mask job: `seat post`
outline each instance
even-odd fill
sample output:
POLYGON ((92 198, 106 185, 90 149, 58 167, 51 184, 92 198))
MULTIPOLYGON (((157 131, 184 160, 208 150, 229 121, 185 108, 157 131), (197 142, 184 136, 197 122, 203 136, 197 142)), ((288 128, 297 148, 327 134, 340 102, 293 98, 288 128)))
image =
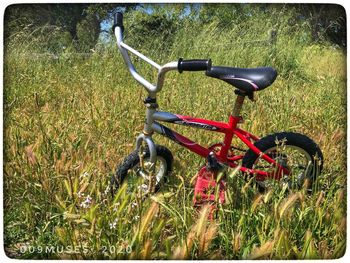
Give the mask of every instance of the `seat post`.
POLYGON ((238 94, 238 97, 237 95, 235 103, 234 105, 232 114, 235 118, 236 117, 240 116, 240 114, 243 104, 245 97, 245 95, 238 94))

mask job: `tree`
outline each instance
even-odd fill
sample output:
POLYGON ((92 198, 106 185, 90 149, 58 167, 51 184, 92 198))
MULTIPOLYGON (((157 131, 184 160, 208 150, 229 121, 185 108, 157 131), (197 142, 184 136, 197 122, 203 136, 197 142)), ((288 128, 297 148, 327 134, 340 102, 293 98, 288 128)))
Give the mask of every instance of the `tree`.
POLYGON ((64 42, 67 42, 67 33, 69 33, 71 42, 77 50, 83 51, 87 51, 94 47, 98 40, 99 35, 101 31, 100 24, 103 20, 111 17, 115 10, 122 9, 128 11, 134 8, 138 4, 18 4, 8 6, 5 12, 5 25, 4 30, 5 44, 8 43, 10 38, 25 30, 27 35, 31 35, 31 37, 41 39, 35 43, 40 43, 49 50, 55 50, 60 47, 65 45, 59 42, 63 40, 59 35, 64 35, 64 42), (57 34, 52 38, 53 32, 51 28, 55 28, 57 34), (37 30, 41 28, 48 28, 48 30, 37 30), (53 41, 48 41, 48 39, 53 39, 53 41))
POLYGON ((297 7, 302 19, 308 20, 312 31, 312 37, 313 41, 317 42, 318 41, 327 40, 342 47, 346 47, 346 16, 345 9, 341 5, 329 4, 298 4, 297 7))

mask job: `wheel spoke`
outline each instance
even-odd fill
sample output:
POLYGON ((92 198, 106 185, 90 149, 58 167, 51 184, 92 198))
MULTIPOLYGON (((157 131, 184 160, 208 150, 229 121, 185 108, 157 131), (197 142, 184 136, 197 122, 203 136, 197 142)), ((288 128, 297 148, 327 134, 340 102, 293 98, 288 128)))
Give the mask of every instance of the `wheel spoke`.
POLYGON ((133 169, 134 171, 133 176, 130 173, 127 180, 132 183, 131 187, 134 188, 136 187, 138 191, 142 192, 142 194, 148 194, 148 192, 150 192, 149 186, 151 178, 151 176, 155 176, 155 182, 154 182, 156 186, 161 182, 167 170, 167 164, 165 159, 159 156, 157 156, 156 162, 153 168, 153 165, 149 162, 149 158, 144 158, 143 161, 143 165, 139 164, 136 165, 133 169), (135 179, 130 178, 135 177, 135 179), (137 180, 138 178, 142 180, 137 180), (154 168, 154 171, 151 170, 154 168))
MULTIPOLYGON (((282 185, 288 185, 288 188, 291 189, 295 187, 301 187, 304 180, 309 172, 308 169, 311 158, 306 151, 298 147, 290 145, 285 145, 282 147, 277 146, 269 149, 263 152, 268 155, 273 159, 280 165, 284 167, 290 171, 290 176, 282 176, 281 181, 282 185)), ((275 171, 275 165, 260 165, 261 162, 267 163, 262 158, 258 158, 255 163, 254 169, 264 170, 270 173, 275 171)), ((267 181, 276 180, 274 179, 268 179, 259 182, 265 189, 267 185, 276 184, 272 182, 268 183, 267 181), (263 185, 261 182, 264 182, 263 185)))
POLYGON ((144 180, 149 180, 149 176, 144 172, 146 171, 143 171, 141 167, 138 167, 136 171, 136 174, 140 175, 144 180))
POLYGON ((111 178, 111 182, 113 189, 112 195, 125 183, 128 194, 135 191, 144 192, 158 191, 160 189, 160 185, 171 169, 173 160, 172 152, 164 146, 156 145, 156 161, 153 165, 150 161, 150 153, 147 146, 133 152, 127 157, 124 160, 117 168, 116 175, 111 178), (150 182, 151 178, 154 182, 151 190, 149 190, 150 186, 150 182))

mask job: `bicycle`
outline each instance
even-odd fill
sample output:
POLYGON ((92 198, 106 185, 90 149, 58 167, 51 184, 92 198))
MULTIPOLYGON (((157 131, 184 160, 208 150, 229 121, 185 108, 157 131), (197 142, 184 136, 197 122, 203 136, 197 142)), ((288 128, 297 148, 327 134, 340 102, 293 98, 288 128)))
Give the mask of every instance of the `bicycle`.
POLYGON ((147 91, 148 95, 144 102, 146 109, 146 118, 143 130, 136 140, 136 148, 118 167, 115 175, 111 177, 112 193, 119 188, 126 178, 135 178, 130 181, 136 181, 146 194, 158 191, 162 183, 172 170, 173 156, 170 150, 163 146, 155 144, 152 138, 154 132, 162 135, 204 158, 208 159, 208 168, 214 171, 220 166, 224 165, 228 167, 239 169, 243 174, 253 176, 261 189, 266 189, 269 181, 287 183, 288 188, 306 186, 311 192, 313 183, 323 167, 323 155, 318 145, 310 138, 299 133, 287 132, 279 132, 260 138, 238 127, 243 120, 240 114, 246 96, 253 101, 255 92, 265 89, 273 83, 277 76, 276 70, 271 67, 249 68, 240 68, 217 66, 212 66, 211 59, 182 60, 174 61, 161 66, 123 42, 123 34, 124 30, 122 13, 115 13, 113 30, 117 41, 117 45, 131 74, 147 91), (184 71, 205 71, 206 76, 222 80, 236 88, 234 92, 237 96, 233 110, 227 123, 185 116, 162 111, 158 111, 157 93, 161 91, 166 73, 173 70, 178 70, 180 74, 184 71), (202 146, 160 123, 162 122, 187 126, 225 134, 223 142, 207 147, 202 146), (139 75, 130 59, 128 51, 151 65, 158 70, 157 82, 155 86, 139 75), (249 148, 244 154, 236 154, 240 150, 231 144, 234 135, 249 148), (296 156, 296 160, 291 159, 296 156))

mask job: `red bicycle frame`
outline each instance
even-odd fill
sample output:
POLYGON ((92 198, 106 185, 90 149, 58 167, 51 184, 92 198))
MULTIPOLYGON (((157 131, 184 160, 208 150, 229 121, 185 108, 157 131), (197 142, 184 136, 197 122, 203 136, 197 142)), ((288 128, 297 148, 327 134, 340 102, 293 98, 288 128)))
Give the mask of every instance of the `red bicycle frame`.
MULTIPOLYGON (((276 166, 279 172, 267 173, 269 172, 243 167, 239 167, 242 172, 255 175, 257 180, 263 180, 268 177, 273 178, 278 180, 282 176, 282 172, 288 175, 288 170, 280 165, 273 159, 259 150, 253 143, 260 138, 244 130, 237 127, 238 123, 242 122, 242 118, 230 115, 228 123, 196 118, 163 112, 156 111, 153 115, 154 120, 167 122, 182 125, 203 129, 224 134, 224 139, 220 146, 220 151, 216 154, 218 161, 234 168, 238 166, 238 162, 245 156, 241 155, 229 155, 232 140, 235 135, 255 153, 263 158, 267 162, 276 166)), ((186 137, 172 130, 156 121, 152 125, 153 130, 160 134, 165 136, 175 142, 195 153, 205 158, 207 157, 212 150, 211 147, 207 148, 202 146, 186 137)))
POLYGON ((252 81, 242 78, 236 78, 249 83, 253 86, 253 90, 250 92, 235 90, 237 97, 232 114, 230 115, 228 123, 219 122, 172 114, 167 112, 161 112, 157 111, 156 95, 161 90, 164 83, 165 74, 170 71, 174 70, 183 71, 206 71, 211 69, 211 60, 192 60, 184 61, 182 58, 177 61, 169 62, 162 66, 158 64, 123 42, 123 17, 122 13, 116 13, 114 20, 114 31, 117 41, 117 45, 128 68, 132 76, 142 85, 143 85, 148 93, 148 97, 144 101, 146 108, 146 119, 143 132, 137 137, 136 144, 138 149, 142 141, 147 143, 150 153, 150 162, 154 164, 156 157, 156 152, 154 143, 151 136, 154 131, 167 137, 190 150, 205 158, 206 158, 213 149, 204 147, 182 135, 164 126, 156 121, 162 121, 194 127, 222 133, 226 136, 220 146, 220 151, 216 154, 219 161, 231 167, 237 167, 239 160, 243 159, 243 155, 235 155, 229 154, 233 136, 237 136, 242 141, 255 153, 263 158, 267 162, 276 166, 277 172, 270 173, 259 170, 240 167, 240 170, 247 173, 256 175, 257 180, 263 180, 267 177, 272 177, 276 179, 280 179, 282 173, 288 174, 287 169, 281 166, 266 154, 262 153, 254 144, 259 138, 248 132, 238 128, 237 124, 243 119, 239 116, 245 96, 253 100, 253 91, 257 90, 257 85, 252 81), (153 84, 138 74, 129 56, 128 52, 135 55, 157 69, 158 73, 157 79, 157 83, 153 84))

